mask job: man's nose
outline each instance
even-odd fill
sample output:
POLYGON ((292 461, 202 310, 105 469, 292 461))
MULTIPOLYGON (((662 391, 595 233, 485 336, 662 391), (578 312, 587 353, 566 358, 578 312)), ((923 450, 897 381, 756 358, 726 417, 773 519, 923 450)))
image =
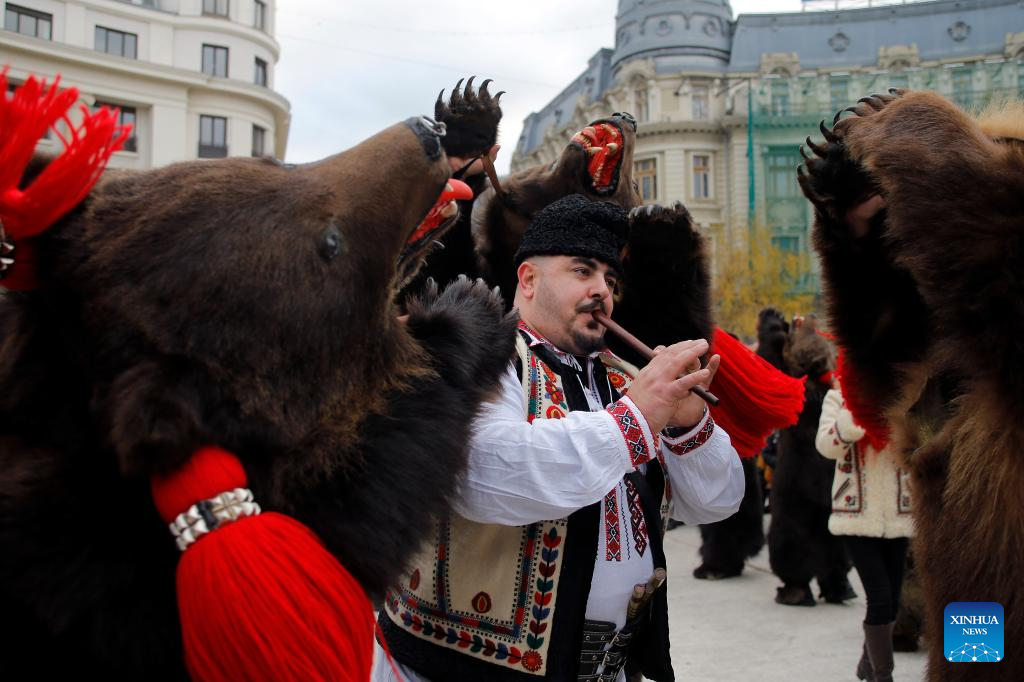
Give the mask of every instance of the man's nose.
POLYGON ((602 279, 591 286, 590 297, 599 300, 603 300, 607 298, 611 295, 611 291, 607 283, 602 279))

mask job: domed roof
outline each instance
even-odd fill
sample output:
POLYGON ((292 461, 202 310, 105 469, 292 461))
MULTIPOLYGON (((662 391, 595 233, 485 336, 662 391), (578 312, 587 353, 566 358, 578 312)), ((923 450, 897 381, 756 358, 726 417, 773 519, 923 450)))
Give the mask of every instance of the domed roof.
POLYGON ((732 10, 728 0, 619 0, 616 22, 616 40, 612 63, 613 68, 625 60, 673 55, 693 56, 704 62, 709 59, 726 65, 729 61, 732 27, 732 10))

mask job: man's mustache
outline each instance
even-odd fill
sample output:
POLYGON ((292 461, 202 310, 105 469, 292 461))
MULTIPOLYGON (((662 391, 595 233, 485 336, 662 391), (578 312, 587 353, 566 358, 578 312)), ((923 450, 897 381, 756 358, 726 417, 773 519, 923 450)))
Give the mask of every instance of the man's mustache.
POLYGON ((589 313, 599 309, 607 314, 607 311, 604 306, 602 301, 593 301, 576 306, 576 313, 589 313))

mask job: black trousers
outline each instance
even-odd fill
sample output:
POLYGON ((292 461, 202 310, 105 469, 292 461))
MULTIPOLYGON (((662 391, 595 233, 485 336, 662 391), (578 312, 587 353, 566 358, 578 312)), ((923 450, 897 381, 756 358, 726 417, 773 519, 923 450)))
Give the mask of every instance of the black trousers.
POLYGON ((858 536, 843 536, 850 557, 859 575, 866 593, 867 611, 864 623, 868 625, 877 625, 889 623, 895 620, 898 609, 908 543, 908 538, 885 538, 858 536))

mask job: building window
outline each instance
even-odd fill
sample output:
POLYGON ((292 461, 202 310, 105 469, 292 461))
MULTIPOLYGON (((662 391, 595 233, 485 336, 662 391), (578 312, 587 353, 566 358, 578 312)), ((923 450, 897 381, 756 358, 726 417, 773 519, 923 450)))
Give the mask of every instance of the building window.
POLYGON ((254 27, 259 30, 266 30, 266 3, 259 0, 255 0, 254 9, 254 27))
POLYGON ((778 79, 772 81, 770 90, 771 94, 771 107, 772 115, 779 116, 785 116, 789 114, 790 110, 790 99, 789 84, 788 80, 778 79))
POLYGON ((834 112, 840 111, 850 105, 849 90, 849 79, 844 77, 839 78, 834 78, 830 79, 830 110, 834 112))
POLYGON ((649 120, 648 92, 645 84, 637 83, 634 87, 633 99, 635 104, 636 116, 637 121, 644 122, 649 120))
POLYGON ((266 155, 265 147, 266 129, 256 125, 253 125, 252 130, 252 156, 259 157, 266 155))
POLYGON ((228 73, 228 48, 224 47, 204 44, 202 47, 202 72, 214 76, 227 77, 228 73))
POLYGON ((222 158, 227 156, 226 127, 227 121, 224 117, 200 115, 200 136, 198 154, 199 158, 222 158))
POLYGON ((800 253, 800 240, 799 236, 771 236, 771 245, 776 249, 788 253, 800 253))
POLYGON ((97 100, 93 108, 97 110, 105 106, 110 109, 119 111, 118 123, 122 125, 132 125, 130 135, 125 141, 122 151, 134 152, 138 152, 137 141, 137 110, 133 107, 107 102, 97 100))
POLYGON ((774 199, 797 198, 801 196, 797 180, 796 169, 800 162, 800 157, 796 154, 787 150, 783 151, 771 151, 766 157, 766 197, 774 199))
POLYGON ((634 177, 639 187, 641 198, 645 201, 657 201, 657 172, 655 159, 646 159, 635 162, 634 171, 634 177))
POLYGON ((963 109, 969 109, 972 105, 971 69, 967 68, 959 68, 952 71, 952 100, 963 109))
POLYGON ((52 15, 34 10, 7 3, 5 7, 5 20, 4 25, 5 29, 26 35, 47 40, 52 40, 52 15))
POLYGON ((693 90, 692 99, 692 115, 694 120, 707 120, 709 117, 709 97, 707 88, 697 88, 693 90))
POLYGON ((254 79, 255 84, 266 87, 268 83, 267 80, 267 62, 259 58, 255 58, 254 79))
POLYGON ((890 83, 889 88, 905 89, 909 88, 909 78, 907 74, 903 73, 899 73, 897 74, 892 74, 889 79, 890 83))
POLYGON ((692 156, 692 173, 693 177, 692 196, 696 199, 706 199, 710 197, 710 176, 711 172, 710 163, 710 155, 702 154, 692 156))
POLYGON ((203 14, 227 17, 228 15, 229 4, 228 0, 203 0, 203 14))
POLYGON ((114 55, 133 59, 137 59, 137 35, 99 26, 95 26, 95 50, 114 55))

